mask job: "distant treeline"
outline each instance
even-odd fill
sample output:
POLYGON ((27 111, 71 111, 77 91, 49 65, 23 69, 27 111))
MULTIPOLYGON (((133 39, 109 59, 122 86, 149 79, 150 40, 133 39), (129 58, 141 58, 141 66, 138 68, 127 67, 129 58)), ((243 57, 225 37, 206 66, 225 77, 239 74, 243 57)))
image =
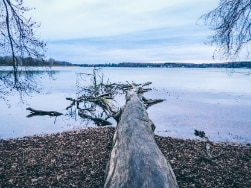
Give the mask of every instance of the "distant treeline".
MULTIPOLYGON (((65 61, 58 61, 51 58, 47 60, 31 58, 32 57, 29 57, 25 58, 17 58, 18 62, 17 60, 19 66, 72 66, 74 65, 70 63, 65 61)), ((8 56, 3 56, 5 57, 0 57, 0 66, 12 66, 12 57, 8 56)))
POLYGON ((241 62, 237 62, 219 63, 196 64, 192 63, 138 63, 126 62, 115 64, 82 64, 78 66, 85 67, 143 67, 170 68, 251 68, 251 61, 239 61, 241 62))
MULTIPOLYGON (((96 64, 73 64, 69 62, 55 60, 51 58, 47 60, 40 60, 29 57, 27 58, 20 58, 19 57, 18 62, 20 66, 70 66, 91 67, 134 67, 132 68, 139 67, 146 67, 167 68, 247 68, 251 69, 251 61, 227 62, 228 63, 204 63, 200 64, 188 63, 142 63, 124 62, 120 63, 96 64)), ((0 57, 0 66, 11 66, 12 64, 12 58, 8 56, 4 56, 6 57, 0 57)))

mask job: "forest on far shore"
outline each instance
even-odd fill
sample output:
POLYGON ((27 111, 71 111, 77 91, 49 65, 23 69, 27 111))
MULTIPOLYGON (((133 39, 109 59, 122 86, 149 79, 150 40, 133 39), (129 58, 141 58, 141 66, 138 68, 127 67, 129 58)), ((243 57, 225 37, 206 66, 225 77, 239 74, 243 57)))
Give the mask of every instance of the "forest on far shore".
MULTIPOLYGON (((191 63, 177 63, 173 62, 159 63, 151 63, 131 62, 111 63, 87 64, 89 63, 81 64, 74 64, 66 61, 62 61, 56 60, 51 58, 47 60, 28 57, 26 58, 18 58, 18 65, 21 66, 51 66, 49 67, 56 66, 69 66, 90 67, 143 67, 170 68, 246 68, 250 69, 251 67, 251 61, 245 61, 218 63, 197 63, 199 64, 191 63)), ((12 57, 8 56, 3 56, 5 57, 0 57, 0 66, 12 66, 12 57)))

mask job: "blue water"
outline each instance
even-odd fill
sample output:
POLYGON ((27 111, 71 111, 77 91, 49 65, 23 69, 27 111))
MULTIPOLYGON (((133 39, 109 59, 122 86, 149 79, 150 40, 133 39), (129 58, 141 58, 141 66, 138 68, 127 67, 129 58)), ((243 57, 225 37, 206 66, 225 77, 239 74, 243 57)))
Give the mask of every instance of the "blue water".
MULTIPOLYGON (((211 140, 218 141, 244 143, 251 143, 251 79, 250 70, 246 69, 198 69, 176 68, 102 68, 105 80, 109 78, 110 82, 121 82, 132 81, 140 83, 151 81, 153 90, 145 95, 149 98, 159 98, 166 99, 166 101, 149 108, 148 111, 150 117, 156 125, 155 133, 159 135, 194 139, 194 129, 203 130, 211 140)), ((72 67, 62 68, 53 68, 59 71, 54 75, 54 79, 43 79, 43 94, 35 94, 30 97, 25 97, 25 103, 20 103, 18 95, 11 96, 8 106, 1 100, 0 123, 0 137, 4 139, 20 137, 38 134, 44 134, 86 127, 79 117, 71 118, 68 116, 61 116, 55 119, 47 116, 39 117, 25 118, 30 113, 24 109, 28 107, 41 110, 54 110, 67 114, 65 109, 70 103, 64 99, 67 97, 76 97, 77 87, 80 73, 92 73, 93 68, 86 68, 72 67)))

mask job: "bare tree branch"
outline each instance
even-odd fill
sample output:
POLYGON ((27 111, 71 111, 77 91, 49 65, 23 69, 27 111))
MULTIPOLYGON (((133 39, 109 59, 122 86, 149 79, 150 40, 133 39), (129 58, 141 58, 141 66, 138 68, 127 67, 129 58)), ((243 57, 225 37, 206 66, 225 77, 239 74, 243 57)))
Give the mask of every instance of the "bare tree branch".
MULTIPOLYGON (((120 83, 110 83, 108 79, 105 83, 102 72, 98 69, 94 69, 92 74, 81 74, 81 77, 78 77, 83 81, 87 81, 89 77, 90 81, 89 84, 85 83, 80 86, 78 94, 80 96, 75 99, 71 98, 66 99, 72 102, 66 109, 76 112, 80 117, 88 119, 93 121, 99 125, 103 124, 108 125, 111 123, 107 120, 110 118, 114 119, 118 123, 120 120, 120 118, 123 107, 121 104, 117 103, 116 99, 119 95, 123 95, 123 99, 126 99, 127 92, 136 87, 138 88, 137 91, 140 95, 144 93, 151 90, 151 88, 144 88, 151 84, 151 82, 144 83, 142 84, 138 84, 133 82, 131 83, 127 82, 126 84, 120 83), (76 110, 72 110, 75 106, 76 110)), ((147 99, 142 96, 142 100, 146 108, 163 101, 165 101, 161 99, 155 99, 157 100, 147 99)), ((78 79, 77 83, 82 83, 78 79)))
MULTIPOLYGON (((100 126, 112 125, 112 120, 118 123, 122 114, 123 108, 127 101, 128 92, 136 88, 137 94, 142 97, 141 99, 146 109, 153 105, 165 101, 161 99, 156 99, 154 100, 150 99, 146 99, 142 94, 152 89, 148 88, 144 88, 149 86, 152 82, 147 82, 142 84, 132 83, 127 82, 126 84, 120 83, 111 83, 108 79, 105 83, 104 79, 103 74, 99 69, 94 69, 92 74, 87 74, 81 73, 77 80, 78 91, 77 92, 78 97, 74 98, 67 97, 66 100, 71 103, 65 109, 69 112, 65 115, 70 115, 71 117, 75 117, 80 116, 83 120, 89 122, 89 120, 100 126), (117 98, 123 98, 124 102, 117 102, 117 98)), ((34 109, 29 108, 27 110, 35 112, 34 109)), ((46 114, 43 110, 41 114, 42 115, 46 114)), ((36 110, 36 112, 40 112, 40 110, 36 110)), ((51 113, 51 110, 47 114, 51 113)), ((39 116, 39 113, 35 114, 39 116)), ((28 116, 32 117, 31 115, 28 116)))
POLYGON ((216 55, 220 54, 218 55, 234 58, 238 56, 243 48, 245 47, 249 48, 249 44, 251 40, 251 0, 220 0, 218 7, 206 14, 201 17, 204 19, 206 25, 208 25, 210 29, 214 31, 214 34, 211 39, 212 44, 216 44, 217 47, 215 51, 216 55))
POLYGON ((26 91, 30 92, 31 90, 38 91, 36 81, 33 77, 32 72, 28 70, 22 66, 22 62, 23 58, 28 57, 32 57, 37 58, 42 60, 44 56, 45 48, 46 44, 38 39, 36 35, 35 31, 40 25, 37 23, 32 21, 31 18, 26 18, 25 15, 30 9, 24 6, 23 0, 0 0, 0 56, 11 56, 12 60, 12 71, 5 72, 5 74, 0 74, 1 87, 11 88, 21 93, 26 91))

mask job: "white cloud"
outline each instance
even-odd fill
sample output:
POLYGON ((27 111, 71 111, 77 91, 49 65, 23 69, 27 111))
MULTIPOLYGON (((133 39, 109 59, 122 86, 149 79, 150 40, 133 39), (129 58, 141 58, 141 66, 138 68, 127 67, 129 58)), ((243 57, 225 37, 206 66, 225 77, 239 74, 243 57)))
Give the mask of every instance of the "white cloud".
POLYGON ((30 6, 36 7, 36 10, 32 11, 33 17, 42 23, 41 30, 42 36, 49 39, 73 38, 82 37, 105 36, 117 34, 144 30, 147 29, 156 28, 175 25, 181 25, 195 23, 197 18, 202 14, 200 13, 208 10, 208 5, 213 4, 211 0, 204 0, 202 4, 200 0, 179 0, 175 1, 171 0, 128 0, 124 1, 112 0, 73 0, 75 1, 62 0, 58 1, 54 0, 26 0, 26 4, 30 6), (204 4, 204 7, 199 5, 204 4), (197 14, 193 13, 200 12, 197 14))
POLYGON ((203 33, 195 33, 189 37, 183 34, 183 32, 176 29, 163 28, 163 29, 150 30, 148 31, 129 34, 124 34, 112 37, 103 37, 61 41, 57 41, 49 43, 51 51, 55 58, 66 60, 76 63, 111 63, 126 62, 130 61, 135 62, 165 62, 169 61, 189 62, 198 61, 204 62, 210 60, 213 49, 203 44, 203 33))
POLYGON ((196 26, 197 19, 204 13, 214 8, 217 4, 219 0, 124 0, 75 0, 71 1, 67 0, 26 0, 25 3, 31 7, 37 8, 29 13, 36 20, 41 22, 41 28, 39 29, 42 39, 48 41, 48 51, 47 56, 62 60, 66 60, 75 63, 102 63, 128 61, 144 61, 148 62, 171 61, 183 61, 193 59, 205 60, 206 59, 211 59, 211 50, 203 44, 209 32, 202 26, 196 26), (196 48, 196 52, 191 50, 196 48), (77 39, 75 41, 70 39, 77 39))

